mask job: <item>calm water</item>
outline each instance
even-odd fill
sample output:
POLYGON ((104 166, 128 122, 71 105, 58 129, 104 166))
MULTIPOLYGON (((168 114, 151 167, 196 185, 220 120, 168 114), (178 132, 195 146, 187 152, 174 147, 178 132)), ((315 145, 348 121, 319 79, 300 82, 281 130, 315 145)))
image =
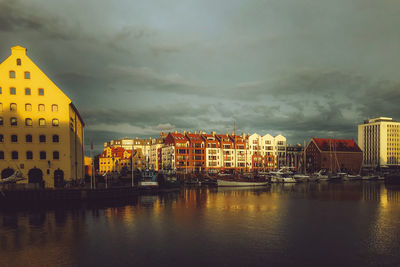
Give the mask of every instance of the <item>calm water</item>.
POLYGON ((127 204, 117 203, 105 205, 22 211, 0 211, 0 266, 35 265, 149 266, 234 266, 297 265, 400 265, 400 189, 390 188, 379 182, 356 183, 276 185, 261 189, 189 189, 161 196, 139 196, 127 204))

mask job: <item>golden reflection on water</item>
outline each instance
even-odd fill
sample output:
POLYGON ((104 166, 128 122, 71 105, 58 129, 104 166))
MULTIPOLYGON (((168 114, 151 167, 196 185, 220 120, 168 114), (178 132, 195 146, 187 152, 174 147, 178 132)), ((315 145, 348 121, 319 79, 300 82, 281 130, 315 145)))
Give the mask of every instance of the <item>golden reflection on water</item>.
POLYGON ((296 219, 289 215, 296 210, 300 201, 307 212, 316 207, 328 207, 332 204, 336 204, 338 209, 350 206, 356 221, 359 215, 364 221, 359 223, 367 226, 368 231, 360 230, 364 239, 353 241, 367 244, 367 253, 387 253, 399 246, 400 224, 400 188, 386 186, 382 183, 371 183, 337 184, 321 183, 319 184, 273 185, 261 189, 198 188, 181 190, 178 194, 140 196, 132 204, 110 207, 77 208, 68 210, 14 211, 0 212, 0 266, 31 265, 63 265, 75 264, 79 259, 77 251, 84 240, 93 246, 93 242, 120 242, 117 238, 126 235, 128 244, 131 238, 145 236, 143 229, 151 229, 153 235, 158 237, 160 242, 170 243, 172 237, 168 230, 176 228, 176 235, 181 232, 191 235, 201 229, 218 236, 225 233, 227 239, 240 233, 244 239, 247 235, 256 240, 258 234, 264 234, 273 243, 276 250, 284 249, 290 241, 289 228, 296 224, 296 219), (286 241, 281 237, 286 235, 286 241), (105 240, 99 239, 104 235, 105 240))

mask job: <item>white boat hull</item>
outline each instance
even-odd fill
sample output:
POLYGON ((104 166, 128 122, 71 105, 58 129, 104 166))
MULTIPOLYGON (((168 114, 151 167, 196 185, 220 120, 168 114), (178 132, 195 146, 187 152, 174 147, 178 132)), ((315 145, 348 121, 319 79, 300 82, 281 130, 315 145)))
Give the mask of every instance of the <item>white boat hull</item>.
POLYGON ((220 187, 239 187, 244 186, 242 187, 257 186, 264 186, 268 184, 268 181, 264 182, 255 182, 237 181, 233 181, 217 179, 217 185, 220 187))
POLYGON ((272 177, 271 180, 271 182, 276 183, 297 183, 296 179, 289 177, 272 177))
POLYGON ((139 187, 149 187, 147 188, 155 187, 153 188, 158 187, 158 182, 154 181, 140 181, 139 183, 139 187))

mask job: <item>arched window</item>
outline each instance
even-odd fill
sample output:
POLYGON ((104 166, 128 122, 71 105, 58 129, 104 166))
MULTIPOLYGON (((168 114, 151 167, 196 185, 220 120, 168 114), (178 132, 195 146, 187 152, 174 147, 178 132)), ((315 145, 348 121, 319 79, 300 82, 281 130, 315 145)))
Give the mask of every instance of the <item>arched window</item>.
POLYGON ((53 159, 58 160, 59 158, 59 152, 57 151, 53 151, 53 159))
POLYGON ((26 79, 30 79, 30 72, 27 72, 27 70, 24 74, 24 78, 26 79))
POLYGON ((11 103, 10 106, 10 111, 14 111, 13 112, 17 111, 17 104, 15 103, 11 103))
POLYGON ((12 151, 11 153, 11 157, 13 160, 17 160, 18 158, 18 151, 12 151))
POLYGON ((59 135, 54 135, 52 136, 53 142, 54 143, 58 143, 59 141, 59 135))
POLYGON ((0 159, 4 159, 4 151, 0 151, 0 159))
POLYGON ((17 58, 16 63, 19 67, 21 64, 21 59, 19 58, 17 58))
POLYGON ((32 105, 28 103, 26 104, 25 105, 25 111, 32 111, 32 105))
POLYGON ((57 127, 58 125, 59 127, 59 120, 57 119, 53 119, 52 121, 52 125, 57 127))
POLYGON ((11 118, 10 119, 10 125, 13 126, 17 126, 17 118, 13 117, 11 118))
POLYGON ((38 107, 38 111, 45 111, 45 105, 43 104, 39 104, 38 107))
POLYGON ((45 126, 46 124, 46 122, 44 118, 40 118, 39 121, 39 126, 45 126))
POLYGON ((39 142, 41 143, 45 143, 46 141, 46 136, 44 135, 40 135, 39 138, 39 142))
POLYGON ((25 136, 26 138, 26 143, 31 143, 32 141, 32 135, 29 134, 25 136))
POLYGON ((15 78, 16 77, 15 72, 16 71, 9 71, 9 77, 11 78, 15 78))
POLYGON ((32 119, 30 118, 26 118, 25 121, 25 125, 28 126, 32 126, 33 124, 32 119))
POLYGON ((41 160, 45 160, 46 158, 46 152, 44 151, 40 151, 40 158, 41 160))
POLYGON ((33 155, 32 151, 27 151, 26 154, 26 159, 28 160, 32 160, 33 159, 33 155))
POLYGON ((16 135, 11 135, 11 142, 18 142, 18 136, 16 135))
POLYGON ((53 112, 57 112, 58 110, 58 105, 57 104, 53 104, 52 106, 52 110, 53 112))

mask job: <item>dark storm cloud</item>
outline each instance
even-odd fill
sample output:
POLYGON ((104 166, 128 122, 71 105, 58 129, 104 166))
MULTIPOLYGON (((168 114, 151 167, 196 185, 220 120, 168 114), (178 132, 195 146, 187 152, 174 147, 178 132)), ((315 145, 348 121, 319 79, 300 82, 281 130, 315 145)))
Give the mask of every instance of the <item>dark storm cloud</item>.
POLYGON ((330 136, 351 138, 356 136, 355 125, 370 116, 387 116, 399 119, 400 84, 398 74, 400 67, 400 36, 398 32, 400 3, 393 1, 355 0, 319 1, 297 0, 260 0, 200 1, 156 0, 152 1, 122 0, 115 3, 103 0, 94 2, 73 0, 67 1, 28 0, 0 1, 0 53, 2 58, 8 56, 10 46, 17 44, 28 47, 29 55, 70 98, 77 106, 87 124, 86 137, 102 143, 108 139, 126 136, 156 136, 160 130, 216 130, 222 132, 231 131, 235 121, 239 132, 282 133, 288 137, 288 142, 298 142, 309 136, 330 136))
POLYGON ((23 32, 38 32, 47 38, 68 40, 75 34, 59 18, 47 12, 43 12, 41 8, 30 4, 26 4, 19 1, 9 1, 0 1, 0 31, 12 33, 23 32))

